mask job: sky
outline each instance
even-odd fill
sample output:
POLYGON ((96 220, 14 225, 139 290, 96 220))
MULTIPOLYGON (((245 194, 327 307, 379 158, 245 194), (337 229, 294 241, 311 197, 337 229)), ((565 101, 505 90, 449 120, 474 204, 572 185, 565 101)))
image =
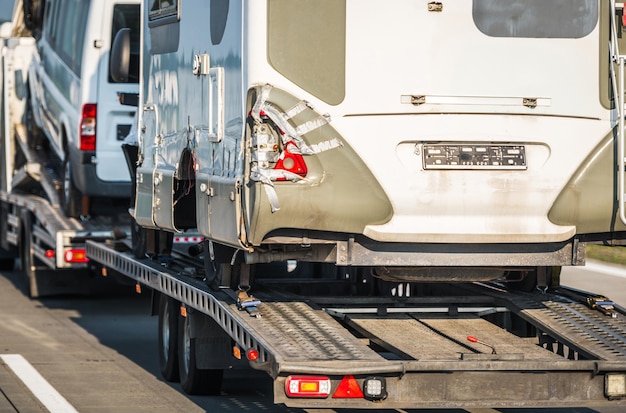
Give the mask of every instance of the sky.
POLYGON ((8 21, 10 21, 12 17, 13 10, 14 4, 14 0, 0 0, 0 23, 8 21))

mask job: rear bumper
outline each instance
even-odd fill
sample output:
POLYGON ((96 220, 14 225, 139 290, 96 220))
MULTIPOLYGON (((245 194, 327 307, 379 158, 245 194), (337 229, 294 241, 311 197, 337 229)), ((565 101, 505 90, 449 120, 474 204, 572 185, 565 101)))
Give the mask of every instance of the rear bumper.
MULTIPOLYGON (((121 198, 129 198, 131 194, 131 181, 103 181, 98 178, 96 174, 96 166, 91 159, 95 156, 95 152, 74 152, 69 156, 72 163, 73 179, 76 186, 82 194, 90 196, 121 198)), ((128 169, 125 163, 118 167, 128 169)))
MULTIPOLYGON (((274 400, 290 407, 323 408, 345 408, 382 409, 415 408, 546 408, 608 406, 613 407, 626 406, 626 400, 611 400, 605 396, 605 373, 593 371, 598 366, 593 362, 584 363, 589 370, 579 370, 572 365, 577 362, 536 362, 534 367, 522 368, 523 362, 515 363, 493 362, 471 363, 462 367, 463 361, 448 362, 418 362, 402 363, 407 372, 391 375, 375 374, 375 377, 385 377, 387 396, 384 400, 370 401, 363 398, 347 399, 337 399, 330 396, 325 399, 295 399, 286 397, 284 387, 286 376, 279 376, 274 383, 274 400), (510 371, 505 367, 509 363, 510 371)), ((344 375, 331 377, 333 392, 344 375)), ((372 376, 356 375, 356 379, 362 388, 364 379, 372 376)))

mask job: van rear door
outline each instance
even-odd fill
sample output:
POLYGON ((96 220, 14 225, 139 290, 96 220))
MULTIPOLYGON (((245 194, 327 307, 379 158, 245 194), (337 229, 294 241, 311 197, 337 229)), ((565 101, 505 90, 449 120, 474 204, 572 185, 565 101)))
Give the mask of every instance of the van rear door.
POLYGON ((110 4, 109 9, 104 11, 103 19, 111 24, 103 24, 102 43, 103 53, 99 65, 98 74, 97 123, 96 155, 98 160, 96 170, 97 177, 104 181, 129 181, 130 177, 121 148, 121 143, 128 133, 132 124, 135 108, 128 106, 121 105, 118 97, 120 93, 138 93, 138 79, 140 6, 138 2, 117 2, 110 4), (123 28, 130 28, 132 52, 130 76, 126 82, 114 82, 110 74, 109 66, 110 48, 116 33, 123 28))

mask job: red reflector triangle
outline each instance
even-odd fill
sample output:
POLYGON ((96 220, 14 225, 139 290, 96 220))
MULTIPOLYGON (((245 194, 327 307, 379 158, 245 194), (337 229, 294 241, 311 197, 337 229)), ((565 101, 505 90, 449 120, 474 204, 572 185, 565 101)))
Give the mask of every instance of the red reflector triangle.
MULTIPOLYGON (((295 174, 302 176, 306 176, 307 172, 307 168, 306 164, 302 155, 298 153, 293 153, 289 150, 292 145, 297 148, 293 141, 288 141, 284 149, 282 158, 278 160, 275 166, 275 169, 280 170, 286 170, 295 174)), ((284 178, 280 178, 276 180, 285 180, 284 178)))
POLYGON ((333 395, 333 398, 364 398, 364 395, 358 383, 355 378, 351 375, 347 376, 344 376, 333 395))

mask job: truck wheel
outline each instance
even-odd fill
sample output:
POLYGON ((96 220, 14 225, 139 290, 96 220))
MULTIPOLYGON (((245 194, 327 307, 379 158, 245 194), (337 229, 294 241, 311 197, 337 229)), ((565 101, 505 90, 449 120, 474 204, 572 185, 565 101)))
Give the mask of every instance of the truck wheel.
POLYGON ((61 202, 63 210, 68 217, 79 218, 81 211, 81 201, 82 195, 75 186, 72 179, 72 173, 71 164, 68 153, 66 155, 63 164, 63 180, 61 202))
POLYGON ((223 369, 200 369, 196 367, 196 338, 191 338, 190 317, 190 313, 185 317, 179 316, 178 337, 179 370, 181 386, 186 393, 192 395, 217 395, 220 393, 223 375, 223 369))
POLYGON ((37 272, 35 264, 35 258, 33 254, 32 241, 32 218, 29 212, 23 211, 21 222, 21 233, 20 254, 21 266, 28 296, 32 298, 37 298, 39 294, 37 282, 37 272))
POLYGON ((159 303, 158 347, 159 355, 160 370, 164 379, 171 382, 175 382, 179 380, 179 372, 177 344, 178 344, 178 321, 179 305, 177 301, 161 293, 159 303))

